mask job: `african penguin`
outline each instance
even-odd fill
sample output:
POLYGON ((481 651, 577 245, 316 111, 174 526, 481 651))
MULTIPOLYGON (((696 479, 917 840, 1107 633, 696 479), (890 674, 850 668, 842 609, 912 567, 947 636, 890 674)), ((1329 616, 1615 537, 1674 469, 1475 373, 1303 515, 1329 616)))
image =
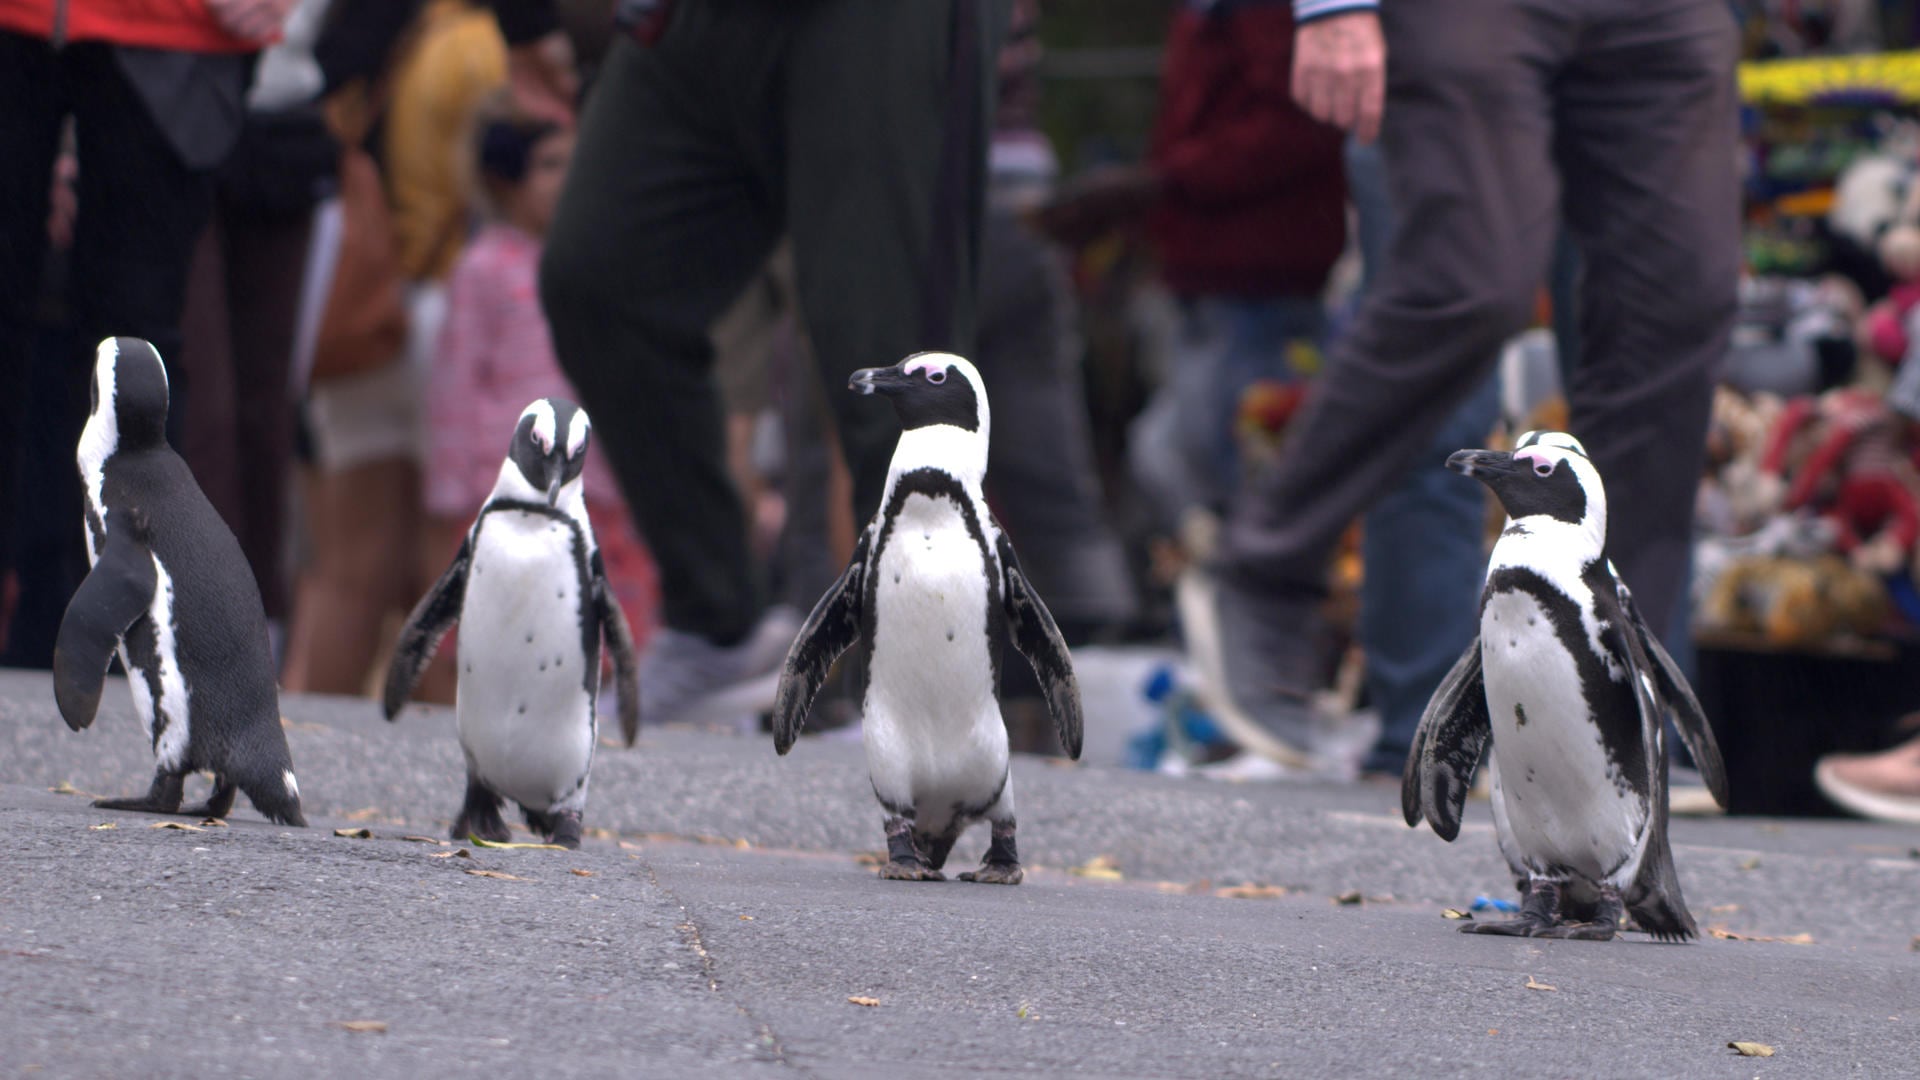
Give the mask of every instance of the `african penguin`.
POLYGON ((259 589, 237 540, 198 486, 183 459, 165 441, 170 384, 162 360, 151 344, 136 337, 107 338, 97 347, 89 412, 76 453, 84 492, 84 535, 91 568, 64 612, 52 663, 56 703, 69 728, 78 731, 94 721, 111 659, 117 653, 129 676, 131 695, 156 756, 156 775, 146 796, 96 801, 101 808, 222 817, 230 812, 237 788, 270 820, 287 825, 306 825, 280 715, 275 668, 259 589), (184 776, 197 770, 213 773, 213 789, 206 804, 182 810, 184 776))
POLYGON ((1647 625, 1606 553, 1607 505, 1602 481, 1578 440, 1561 432, 1526 432, 1512 453, 1463 449, 1448 458, 1448 467, 1486 483, 1510 514, 1492 554, 1481 606, 1480 634, 1445 678, 1422 717, 1403 781, 1403 813, 1411 826, 1425 817, 1444 840, 1455 838, 1472 773, 1489 741, 1496 778, 1494 816, 1502 851, 1525 881, 1519 918, 1464 926, 1465 932, 1604 940, 1614 937, 1625 909, 1642 929, 1663 940, 1682 940, 1698 933, 1683 899, 1667 837, 1667 765, 1663 721, 1670 713, 1712 795, 1726 805, 1725 770, 1712 731, 1685 677, 1647 625))
POLYGON ((777 753, 788 753, 833 662, 857 640, 862 643, 868 680, 863 701, 863 734, 872 788, 885 813, 889 858, 879 876, 898 880, 942 880, 941 869, 961 830, 984 817, 991 825, 991 842, 982 868, 959 875, 963 880, 1010 885, 1020 882, 1007 731, 998 706, 998 634, 1004 633, 1034 667, 1066 753, 1078 759, 1082 733, 1081 704, 1068 650, 1049 612, 1018 566, 1012 546, 988 510, 982 489, 987 463, 990 416, 984 385, 973 365, 957 355, 920 352, 891 367, 855 371, 849 389, 888 397, 903 427, 877 513, 858 540, 850 565, 815 606, 785 660, 773 714, 777 753))
POLYGON ((511 836, 499 812, 502 797, 518 803, 529 826, 563 847, 578 847, 597 735, 596 707, 601 675, 601 638, 604 634, 614 662, 623 737, 632 746, 640 727, 636 669, 631 631, 606 578, 585 505, 581 476, 589 443, 590 419, 578 406, 557 397, 535 400, 522 411, 497 480, 453 561, 406 621, 387 677, 383 705, 388 720, 395 719, 445 634, 458 622, 456 720, 468 770, 465 800, 450 835, 504 842, 511 836))

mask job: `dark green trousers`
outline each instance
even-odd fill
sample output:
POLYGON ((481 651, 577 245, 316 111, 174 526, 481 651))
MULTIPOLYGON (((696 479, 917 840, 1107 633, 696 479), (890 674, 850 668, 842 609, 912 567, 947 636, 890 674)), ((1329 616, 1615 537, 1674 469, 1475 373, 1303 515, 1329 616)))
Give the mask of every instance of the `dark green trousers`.
MULTIPOLYGON (((579 142, 541 267, 541 292, 560 362, 579 394, 660 568, 665 625, 727 644, 742 637, 757 619, 760 592, 748 556, 743 513, 724 460, 724 423, 708 331, 785 234, 792 235, 800 307, 855 482, 855 513, 863 520, 877 508, 898 426, 885 403, 847 391, 847 374, 931 348, 971 352, 987 139, 991 125, 994 59, 1008 14, 1005 0, 680 0, 664 35, 651 46, 621 38, 607 57, 584 111, 579 142)), ((791 498, 824 498, 824 492, 794 491, 791 498)))

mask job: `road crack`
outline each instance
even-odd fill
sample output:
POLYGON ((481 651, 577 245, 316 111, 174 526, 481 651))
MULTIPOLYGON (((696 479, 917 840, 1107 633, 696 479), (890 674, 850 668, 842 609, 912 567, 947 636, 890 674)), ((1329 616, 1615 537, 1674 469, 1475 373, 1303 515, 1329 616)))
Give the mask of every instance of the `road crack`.
POLYGON ((699 958, 701 971, 710 992, 720 994, 745 1018, 755 1031, 760 1052, 766 1059, 808 1077, 816 1076, 813 1072, 790 1058, 779 1034, 743 1000, 722 992, 716 960, 706 946, 702 931, 687 903, 661 881, 650 861, 642 859, 641 863, 649 884, 672 903, 679 910, 680 918, 676 926, 683 944, 699 958))

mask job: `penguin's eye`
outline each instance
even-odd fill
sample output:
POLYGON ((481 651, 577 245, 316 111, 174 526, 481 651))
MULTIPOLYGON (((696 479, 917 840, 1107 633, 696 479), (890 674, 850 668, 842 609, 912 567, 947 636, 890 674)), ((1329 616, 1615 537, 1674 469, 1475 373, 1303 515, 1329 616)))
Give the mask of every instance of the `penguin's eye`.
POLYGON ((1555 470, 1555 464, 1550 462, 1540 461, 1536 461, 1533 466, 1533 470, 1536 476, 1545 478, 1552 475, 1555 470))
POLYGON ((946 374, 944 370, 940 369, 930 369, 926 374, 927 381, 933 384, 942 384, 946 379, 946 374))

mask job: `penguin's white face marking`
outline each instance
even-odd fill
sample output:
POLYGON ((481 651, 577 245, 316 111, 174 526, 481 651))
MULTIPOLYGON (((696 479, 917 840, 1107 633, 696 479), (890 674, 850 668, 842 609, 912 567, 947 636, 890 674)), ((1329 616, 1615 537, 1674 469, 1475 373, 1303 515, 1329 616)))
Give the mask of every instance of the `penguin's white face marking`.
POLYGON ((983 381, 972 363, 953 353, 918 353, 891 367, 866 369, 853 373, 849 387, 865 394, 882 394, 890 399, 904 429, 893 456, 885 499, 891 496, 895 477, 917 468, 935 468, 955 476, 971 489, 977 489, 984 479, 992 415, 983 381))
MULTIPOLYGON (((91 409, 78 443, 77 458, 90 514, 103 530, 106 514, 103 489, 105 464, 118 447, 118 424, 115 407, 115 372, 119 348, 117 338, 102 340, 96 351, 96 361, 91 384, 91 409)), ((98 546, 93 526, 90 522, 85 530, 90 565, 98 560, 98 546)))
POLYGON ((556 506, 580 504, 584 513, 584 497, 581 477, 590 440, 590 421, 582 408, 560 398, 545 398, 530 403, 521 414, 492 497, 506 497, 556 506))

